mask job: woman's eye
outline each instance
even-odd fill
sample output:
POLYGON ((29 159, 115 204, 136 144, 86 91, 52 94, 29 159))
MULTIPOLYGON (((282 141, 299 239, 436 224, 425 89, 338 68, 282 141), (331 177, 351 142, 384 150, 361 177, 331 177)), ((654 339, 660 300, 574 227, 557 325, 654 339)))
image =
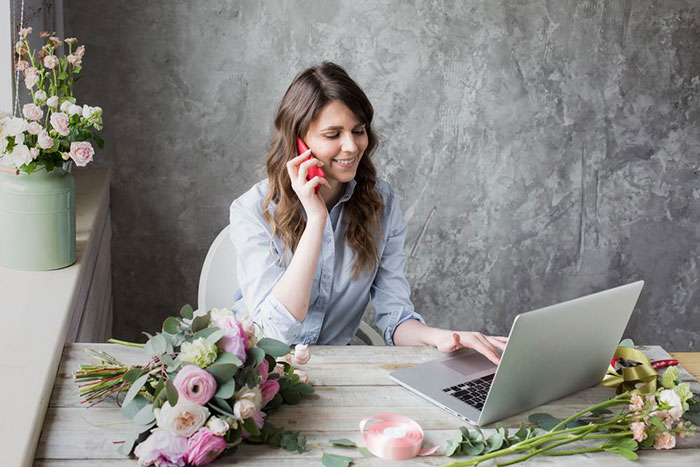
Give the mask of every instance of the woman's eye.
POLYGON ((324 135, 325 137, 330 139, 335 138, 339 135, 339 133, 336 133, 332 134, 326 134, 324 135))
POLYGON ((359 134, 360 135, 365 133, 365 129, 361 129, 363 130, 359 130, 354 132, 355 134, 359 134))
MULTIPOLYGON (((340 133, 336 132, 337 133, 329 134, 325 134, 324 137, 331 139, 337 138, 338 137, 340 133)), ((354 134, 361 135, 365 133, 365 129, 361 129, 363 130, 359 130, 353 131, 354 134)))

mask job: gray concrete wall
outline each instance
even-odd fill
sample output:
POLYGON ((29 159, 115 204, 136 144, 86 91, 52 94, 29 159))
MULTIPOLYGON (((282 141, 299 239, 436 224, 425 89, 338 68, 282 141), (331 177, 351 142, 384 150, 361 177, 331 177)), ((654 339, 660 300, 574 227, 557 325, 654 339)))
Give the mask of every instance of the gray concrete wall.
POLYGON ((692 1, 459 1, 237 2, 73 0, 64 3, 65 30, 87 44, 83 80, 77 85, 79 100, 104 107, 106 149, 97 154, 95 165, 112 170, 112 193, 115 336, 136 340, 141 330, 153 331, 184 303, 195 303, 199 272, 209 243, 228 220, 228 204, 260 178, 275 109, 295 73, 326 58, 343 65, 365 90, 376 108, 376 125, 382 140, 376 159, 380 174, 396 187, 408 221, 407 273, 416 307, 431 325, 505 334, 517 313, 639 279, 647 282, 626 334, 639 343, 657 343, 674 350, 700 350, 700 226, 698 170, 700 146, 700 3, 692 1))

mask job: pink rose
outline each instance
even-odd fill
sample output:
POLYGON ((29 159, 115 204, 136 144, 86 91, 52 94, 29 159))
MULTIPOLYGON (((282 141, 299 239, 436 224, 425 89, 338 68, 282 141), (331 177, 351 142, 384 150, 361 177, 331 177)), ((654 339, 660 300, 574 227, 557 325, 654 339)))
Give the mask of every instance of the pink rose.
POLYGON ((51 114, 50 122, 55 131, 59 134, 63 136, 67 136, 70 132, 69 127, 69 116, 62 112, 56 112, 51 114))
POLYGON ((261 378, 261 383, 265 383, 268 379, 269 369, 269 364, 266 359, 263 359, 262 363, 256 368, 259 372, 262 379, 261 378))
POLYGON ((667 432, 663 432, 658 435, 655 440, 654 448, 658 450, 665 449, 671 449, 675 447, 675 437, 671 434, 667 432))
POLYGON ((310 350, 308 345, 304 344, 298 344, 295 346, 295 350, 293 358, 293 364, 296 366, 305 364, 309 361, 310 357, 310 350))
POLYGON ((28 89, 32 89, 35 84, 39 81, 38 69, 35 67, 28 67, 25 71, 25 87, 28 89))
POLYGON ((38 135, 38 139, 37 141, 40 148, 45 149, 49 149, 53 147, 54 143, 53 139, 49 136, 48 132, 44 130, 42 130, 38 135))
POLYGON ((23 105, 23 114, 26 119, 31 121, 35 121, 41 119, 43 115, 43 112, 40 107, 32 103, 23 105))
POLYGON ((33 160, 37 158, 39 156, 40 152, 41 151, 37 148, 30 148, 30 153, 32 157, 33 160))
POLYGON ((633 437, 636 441, 641 443, 643 440, 647 438, 647 434, 645 430, 646 426, 643 422, 635 422, 630 424, 630 428, 633 433, 633 437))
POLYGON ((174 384, 179 396, 196 404, 204 406, 214 395, 217 387, 215 378, 209 373, 196 365, 184 365, 175 377, 174 384))
POLYGON ((260 388, 262 396, 262 407, 265 407, 275 396, 278 392, 280 387, 277 380, 268 379, 268 380, 261 384, 260 388))
POLYGON ((206 427, 201 427, 188 441, 188 448, 186 457, 187 463, 197 466, 205 465, 213 461, 223 452, 226 447, 226 441, 223 437, 215 435, 206 427))
POLYGON ((299 378, 301 383, 308 383, 309 379, 307 374, 304 372, 300 370, 295 369, 294 372, 299 378))
POLYGON ((33 135, 38 135, 42 130, 42 128, 40 124, 34 121, 28 124, 28 132, 33 135))
POLYGON ((235 355, 245 364, 246 358, 246 351, 248 348, 248 339, 240 323, 232 316, 228 316, 228 317, 214 321, 213 325, 218 328, 224 330, 225 334, 217 343, 220 349, 226 352, 229 352, 235 355))
POLYGON ((89 142, 72 142, 70 148, 70 156, 76 164, 77 166, 82 167, 86 166, 88 162, 93 161, 94 150, 92 146, 89 142))
POLYGON ((188 439, 182 436, 176 436, 165 430, 157 429, 146 440, 136 446, 134 453, 139 460, 139 464, 146 466, 154 464, 158 466, 174 466, 181 467, 185 465, 186 461, 185 457, 188 451, 188 439))
POLYGON ((55 68, 58 64, 58 58, 54 55, 46 55, 48 56, 44 57, 43 63, 46 68, 51 69, 55 68))

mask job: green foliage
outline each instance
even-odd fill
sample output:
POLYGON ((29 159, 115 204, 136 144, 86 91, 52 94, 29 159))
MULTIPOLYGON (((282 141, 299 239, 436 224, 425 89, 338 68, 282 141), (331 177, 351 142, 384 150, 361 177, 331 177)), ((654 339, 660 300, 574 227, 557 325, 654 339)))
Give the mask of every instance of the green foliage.
POLYGON ((192 306, 188 304, 185 304, 180 310, 180 314, 183 318, 191 320, 193 316, 194 311, 192 306))
POLYGON ((137 379, 131 386, 123 402, 123 406, 129 404, 144 387, 147 381, 149 376, 148 374, 144 374, 137 379))
POLYGON ((231 398, 234 394, 236 386, 234 378, 230 380, 221 385, 218 386, 215 396, 222 399, 227 399, 231 398))
POLYGON ((639 457, 635 452, 638 448, 638 443, 634 439, 628 438, 616 438, 614 439, 610 439, 601 446, 605 451, 618 454, 630 460, 635 460, 639 457))
POLYGON ((283 356, 289 354, 291 350, 288 345, 280 341, 274 339, 268 338, 263 338, 258 341, 257 346, 261 349, 267 354, 275 358, 283 356))
POLYGON ((178 333, 180 326, 180 320, 173 316, 167 318, 164 322, 163 327, 163 331, 169 334, 174 335, 178 333))
MULTIPOLYGON (((545 413, 537 413, 535 414, 531 414, 528 418, 529 421, 545 431, 549 431, 557 425, 562 422, 562 420, 554 417, 549 414, 545 413)), ((560 427, 560 429, 565 429, 572 428, 585 425, 585 423, 579 420, 573 420, 560 427)))
POLYGON ((168 402, 172 408, 177 404, 178 400, 178 393, 176 389, 172 379, 168 379, 165 385, 166 389, 167 396, 168 402))
POLYGON ((324 466, 329 467, 345 467, 349 466, 352 462, 352 458, 344 456, 341 456, 324 452, 322 458, 322 462, 324 466))
POLYGON ((332 445, 336 446, 347 447, 357 447, 356 443, 351 440, 343 438, 339 439, 334 439, 329 441, 332 445))
POLYGON ((254 367, 260 365, 265 357, 265 351, 262 349, 257 347, 253 347, 247 350, 247 358, 246 363, 250 366, 254 367))
POLYGON ((460 427, 461 439, 457 440, 448 440, 445 456, 451 456, 462 455, 475 456, 492 452, 507 448, 507 447, 533 437, 536 429, 532 427, 526 428, 522 422, 517 431, 511 435, 506 427, 499 423, 496 426, 496 432, 487 438, 478 426, 471 430, 467 426, 460 427))

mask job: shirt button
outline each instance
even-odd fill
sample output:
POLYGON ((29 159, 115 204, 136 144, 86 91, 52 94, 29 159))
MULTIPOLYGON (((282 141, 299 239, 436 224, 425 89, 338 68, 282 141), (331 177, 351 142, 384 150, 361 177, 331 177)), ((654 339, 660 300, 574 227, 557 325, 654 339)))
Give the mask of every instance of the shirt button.
POLYGON ((331 237, 326 237, 325 241, 327 242, 325 243, 330 243, 332 241, 331 237))
POLYGON ((323 278, 327 280, 329 280, 331 277, 332 276, 328 273, 324 273, 323 278))

